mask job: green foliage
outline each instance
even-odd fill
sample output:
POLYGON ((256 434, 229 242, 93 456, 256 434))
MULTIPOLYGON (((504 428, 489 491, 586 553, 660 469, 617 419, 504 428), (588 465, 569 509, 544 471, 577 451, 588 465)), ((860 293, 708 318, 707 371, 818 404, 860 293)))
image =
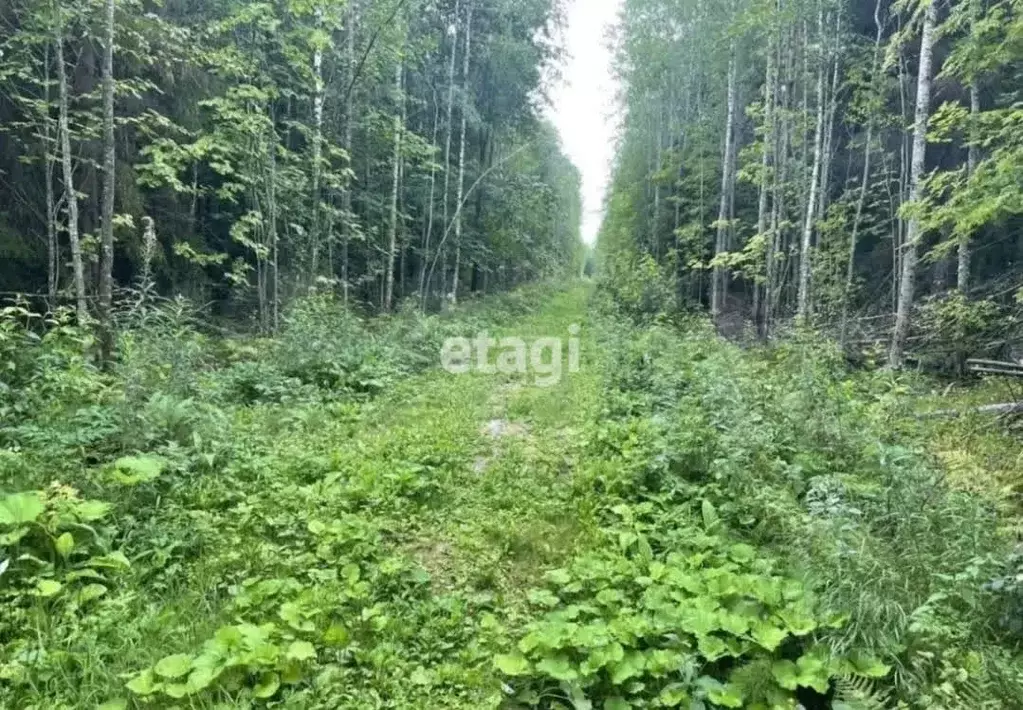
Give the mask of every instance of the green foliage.
POLYGON ((574 559, 571 567, 546 574, 547 587, 529 595, 543 616, 530 624, 514 655, 497 656, 495 663, 502 672, 517 679, 519 699, 531 704, 560 694, 566 702, 591 703, 597 707, 675 707, 701 701, 724 707, 795 707, 797 689, 806 688, 826 696, 834 675, 846 672, 877 678, 887 676, 889 667, 866 658, 840 659, 813 645, 813 634, 819 627, 843 623, 816 617, 814 600, 800 581, 776 574, 774 561, 760 557, 751 545, 731 542, 710 532, 719 526, 709 504, 704 506, 704 529, 683 520, 674 506, 648 502, 634 507, 620 505, 612 512, 616 520, 605 527, 601 551, 574 559))
POLYGON ((923 358, 936 359, 939 364, 952 363, 958 374, 965 374, 965 360, 970 357, 981 358, 986 356, 996 360, 1002 355, 996 347, 1016 327, 1016 318, 991 300, 970 300, 958 290, 946 296, 931 299, 921 304, 919 318, 915 326, 927 337, 927 344, 920 349, 923 358))
MULTIPOLYGON (((720 563, 723 552, 740 540, 754 555, 738 572, 794 580, 805 592, 808 639, 793 638, 784 626, 777 649, 758 646, 750 633, 736 650, 736 665, 715 668, 683 628, 637 641, 636 651, 659 648, 665 639, 680 639, 691 668, 688 683, 708 674, 721 684, 746 683, 765 692, 786 688, 757 670, 769 661, 789 684, 802 653, 818 653, 826 671, 819 692, 836 692, 847 707, 884 707, 889 699, 909 707, 964 707, 983 702, 1007 708, 1020 689, 1004 634, 1015 596, 995 594, 990 585, 1005 558, 1005 545, 985 501, 950 489, 922 451, 919 427, 900 404, 905 388, 884 372, 850 376, 834 348, 805 335, 761 352, 744 353, 715 339, 702 322, 683 322, 682 334, 663 324, 623 328, 620 319, 610 318, 603 335, 612 354, 605 365, 605 410, 591 433, 589 462, 578 484, 610 497, 603 510, 644 510, 656 522, 640 530, 650 553, 618 549, 621 519, 609 514, 604 523, 610 538, 598 557, 604 566, 629 563, 628 574, 601 585, 622 590, 626 613, 644 617, 646 593, 660 586, 647 565, 666 564, 673 550, 692 555, 690 544, 707 544, 706 558, 720 563)), ((645 692, 657 684, 648 678, 634 699, 628 686, 584 674, 579 649, 568 643, 557 652, 596 699, 621 698, 641 707, 658 702, 645 692)), ((541 658, 524 653, 529 668, 504 658, 501 662, 533 679, 527 690, 558 694, 567 702, 574 691, 537 666, 541 658)), ((566 610, 586 621, 598 589, 588 589, 587 599, 571 596, 578 584, 572 576, 563 602, 563 585, 549 590, 555 615, 566 610)), ((577 620, 543 616, 549 623, 574 624, 577 620)))
POLYGON ((103 502, 83 499, 75 488, 55 483, 42 491, 0 495, 0 601, 6 610, 0 625, 0 636, 5 652, 0 658, 0 679, 16 685, 30 682, 29 667, 39 662, 34 653, 39 625, 74 625, 114 588, 131 565, 122 552, 110 550, 113 529, 102 524, 108 518, 111 506, 103 502))

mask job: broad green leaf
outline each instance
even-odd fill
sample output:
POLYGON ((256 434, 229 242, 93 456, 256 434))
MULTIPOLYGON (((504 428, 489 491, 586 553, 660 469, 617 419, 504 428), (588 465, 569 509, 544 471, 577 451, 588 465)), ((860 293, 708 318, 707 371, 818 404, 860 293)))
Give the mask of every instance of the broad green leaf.
POLYGON ((747 544, 735 544, 729 550, 729 555, 732 560, 741 564, 747 564, 753 561, 756 556, 756 549, 747 544))
POLYGON ((48 579, 38 581, 35 595, 44 598, 51 598, 60 592, 63 586, 60 582, 48 579))
POLYGON ((180 699, 185 697, 190 694, 192 691, 187 683, 166 683, 163 688, 163 692, 168 696, 174 699, 180 699))
POLYGON ((864 676, 870 678, 883 678, 891 671, 891 667, 885 664, 875 657, 864 653, 855 653, 849 660, 858 675, 864 676))
POLYGON ((67 559, 73 550, 75 545, 74 539, 71 533, 65 532, 56 539, 55 548, 57 552, 62 558, 67 559))
POLYGON ((24 492, 10 495, 0 498, 0 525, 15 527, 33 522, 44 512, 45 506, 37 493, 33 492, 24 492))
POLYGON ((527 659, 523 656, 519 654, 503 654, 494 657, 494 666, 500 671, 506 675, 511 676, 518 676, 528 674, 531 668, 527 659))
POLYGON ((78 600, 80 604, 84 604, 104 596, 108 591, 106 586, 94 583, 83 587, 78 593, 78 600))
POLYGON ((291 660, 302 661, 316 658, 316 651, 312 644, 306 641, 293 641, 289 647, 285 655, 286 658, 291 660))
POLYGON ((578 672, 574 669, 567 656, 563 654, 546 657, 536 664, 536 670, 553 678, 560 681, 572 681, 578 679, 578 672))
POLYGON ((705 529, 709 532, 714 532, 720 524, 720 519, 714 505, 709 500, 705 499, 702 502, 702 516, 705 529))
POLYGON ((188 677, 187 682, 189 690, 189 696, 198 693, 212 685, 214 681, 218 678, 223 669, 222 662, 214 656, 201 656, 192 663, 193 668, 188 677))
POLYGON ((796 636, 805 636, 817 629, 817 623, 815 619, 802 609, 798 608, 779 610, 778 615, 784 622, 787 629, 790 633, 796 636))
POLYGON ((799 686, 812 688, 822 694, 826 694, 830 686, 830 673, 826 661, 816 655, 810 653, 799 658, 796 664, 799 671, 799 686))
POLYGON ((740 687, 734 684, 730 683, 720 688, 713 689, 708 692, 708 699, 713 703, 722 707, 735 708, 743 708, 743 695, 740 687))
POLYGON ((112 466, 112 477, 118 482, 128 486, 132 486, 152 481, 159 477, 166 466, 166 462, 158 457, 146 456, 129 456, 116 460, 112 466))
POLYGON ((628 651, 622 660, 610 666, 611 674, 611 682, 616 685, 620 685, 631 678, 641 675, 645 666, 645 659, 642 653, 637 651, 628 651))
POLYGON ((792 691, 796 690, 799 684, 799 672, 795 663, 789 660, 780 660, 772 663, 772 675, 780 687, 792 691))
POLYGON ((555 585, 560 586, 564 586, 570 583, 571 579, 571 575, 567 570, 561 569, 557 569, 547 572, 544 576, 545 579, 555 585))
POLYGON ((125 570, 131 567, 130 562, 124 554, 118 550, 107 555, 90 558, 85 564, 91 567, 104 569, 125 570))
POLYGON ((698 639, 698 647, 701 654, 708 661, 712 662, 716 661, 728 653, 728 648, 724 641, 717 637, 712 635, 700 636, 698 639))
POLYGON ((127 701, 122 699, 113 699, 105 702, 97 706, 95 710, 127 710, 127 701))
POLYGON ((689 701, 690 697, 686 687, 683 684, 677 683, 669 686, 663 689, 658 697, 658 703, 663 707, 678 707, 689 701))
POLYGON ((127 689, 136 694, 145 697, 153 694, 159 690, 162 686, 155 681, 155 675, 151 669, 147 669, 126 684, 127 689))
POLYGON ((348 630, 344 627, 338 624, 332 624, 324 633, 323 638, 323 642, 329 646, 337 648, 343 647, 348 644, 350 637, 348 630))
POLYGON ((179 678, 184 676, 192 669, 192 657, 186 654, 176 654, 165 657, 156 663, 153 670, 158 675, 164 678, 173 679, 179 678))
POLYGON ((110 504, 104 502, 88 500, 78 502, 74 507, 73 512, 79 521, 84 522, 92 522, 100 519, 106 516, 110 509, 110 504))
POLYGON ((259 682, 253 690, 253 696, 260 699, 268 699, 274 696, 278 691, 280 687, 280 678, 278 674, 274 672, 267 672, 262 674, 259 682))
POLYGON ((604 706, 604 710, 631 710, 632 704, 620 696, 615 696, 605 701, 604 706))
POLYGON ((773 651, 778 648, 788 635, 786 631, 771 624, 762 622, 753 626, 752 635, 755 641, 764 648, 769 651, 773 651))

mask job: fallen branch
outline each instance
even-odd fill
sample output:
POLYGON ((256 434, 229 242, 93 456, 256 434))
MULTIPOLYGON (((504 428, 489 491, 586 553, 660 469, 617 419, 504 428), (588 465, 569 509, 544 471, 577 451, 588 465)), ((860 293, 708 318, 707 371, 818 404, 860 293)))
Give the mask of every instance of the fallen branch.
POLYGON ((966 410, 940 410, 921 414, 920 417, 925 419, 938 418, 958 418, 968 413, 977 414, 1002 416, 1019 413, 1023 413, 1023 402, 1011 403, 988 405, 966 410))
POLYGON ((972 365, 968 368, 971 373, 992 375, 1004 377, 1010 377, 1023 378, 1023 369, 1017 370, 1002 369, 990 367, 982 367, 972 365))

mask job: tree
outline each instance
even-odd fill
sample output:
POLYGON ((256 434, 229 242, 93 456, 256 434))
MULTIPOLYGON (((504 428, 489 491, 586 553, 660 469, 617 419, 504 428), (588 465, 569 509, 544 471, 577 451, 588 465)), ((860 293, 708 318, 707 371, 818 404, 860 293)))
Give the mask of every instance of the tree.
POLYGON ((395 112, 393 131, 393 150, 392 167, 393 171, 390 209, 388 259, 386 275, 386 293, 383 307, 386 312, 392 310, 395 275, 394 271, 397 246, 398 214, 398 201, 400 185, 402 135, 404 128, 404 112, 405 98, 403 92, 402 82, 404 69, 403 61, 399 58, 395 72, 395 95, 402 108, 395 112))
POLYGON ((69 88, 65 61, 63 8, 58 6, 58 18, 55 28, 55 41, 59 99, 59 121, 58 125, 64 185, 64 200, 67 212, 67 226, 72 258, 73 278, 77 317, 80 324, 88 320, 83 258, 79 233, 78 197, 75 189, 70 136, 69 111, 69 88))
POLYGON ((113 63, 115 28, 115 0, 105 0, 105 36, 102 75, 103 109, 103 172, 104 176, 103 189, 99 303, 99 319, 101 331, 101 345, 103 361, 109 361, 113 347, 113 338, 111 318, 112 306, 114 248, 113 227, 116 177, 115 170, 116 155, 114 121, 114 86, 113 63))
POLYGON ((466 160, 466 138, 469 107, 469 75, 472 41, 473 0, 470 0, 466 11, 466 27, 462 75, 463 85, 462 89, 463 95, 461 118, 461 130, 458 167, 458 176, 456 186, 456 211, 454 217, 455 254, 454 258, 451 295, 452 304, 457 303, 459 290, 459 278, 461 267, 463 219, 461 206, 463 201, 466 160))
MULTIPOLYGON (((932 0, 924 0, 923 25, 920 49, 910 182, 910 205, 917 205, 922 198, 928 123, 930 112, 932 65, 937 17, 937 4, 932 0)), ((902 367, 905 349, 909 332, 915 293, 915 284, 919 243, 921 235, 921 219, 914 213, 909 220, 902 258, 902 272, 895 326, 888 363, 893 367, 902 367)))
POLYGON ((824 149, 823 138, 825 123, 825 92, 824 13, 823 0, 818 1, 818 31, 820 47, 820 54, 817 75, 817 111, 813 157, 813 163, 808 192, 800 253, 797 317, 802 321, 810 316, 811 299, 810 295, 812 238, 815 224, 818 214, 819 187, 824 149))

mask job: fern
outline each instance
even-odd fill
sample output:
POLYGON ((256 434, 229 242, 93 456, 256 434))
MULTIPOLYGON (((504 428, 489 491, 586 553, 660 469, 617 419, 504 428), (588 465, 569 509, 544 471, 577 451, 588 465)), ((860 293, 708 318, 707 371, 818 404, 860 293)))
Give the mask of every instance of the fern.
POLYGON ((837 710, 885 710, 890 707, 892 694, 890 689, 878 688, 874 679, 856 675, 845 675, 835 680, 836 695, 833 707, 837 710))

